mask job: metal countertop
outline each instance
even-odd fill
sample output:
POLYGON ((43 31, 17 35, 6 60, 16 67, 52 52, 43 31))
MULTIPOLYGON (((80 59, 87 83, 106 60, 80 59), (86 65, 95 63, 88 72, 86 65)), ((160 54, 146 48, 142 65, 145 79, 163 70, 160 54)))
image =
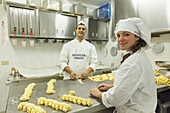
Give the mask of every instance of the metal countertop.
MULTIPOLYGON (((18 110, 17 107, 20 102, 20 100, 19 100, 21 96, 24 92, 24 90, 28 85, 28 84, 33 82, 37 84, 33 90, 33 95, 32 93, 30 100, 27 102, 33 103, 36 105, 37 105, 37 101, 39 97, 45 97, 48 99, 54 99, 60 102, 64 102, 69 104, 72 106, 72 110, 68 112, 71 113, 90 113, 106 109, 106 107, 102 104, 101 99, 96 98, 90 95, 89 92, 90 89, 96 87, 100 84, 102 83, 111 84, 114 82, 112 81, 106 81, 98 82, 92 81, 88 79, 82 81, 86 84, 85 85, 81 85, 77 80, 57 80, 55 84, 54 85, 56 93, 51 95, 47 95, 46 92, 47 87, 47 83, 51 78, 42 78, 38 79, 28 80, 18 82, 10 85, 9 95, 6 109, 6 113, 23 113, 23 111, 18 110), (71 90, 73 90, 76 92, 76 96, 88 99, 90 99, 93 101, 93 105, 90 107, 80 105, 71 103, 72 102, 63 101, 61 100, 61 96, 64 94, 69 94, 67 93, 71 90), (58 97, 59 95, 59 99, 58 97)), ((47 113, 63 113, 62 111, 53 109, 54 108, 43 106, 45 105, 39 105, 47 111, 47 113)), ((170 88, 166 85, 157 85, 157 91, 158 93, 169 89, 170 88)))
MULTIPOLYGON (((33 90, 33 94, 32 94, 30 99, 28 102, 36 104, 34 105, 38 105, 37 103, 38 98, 41 97, 45 97, 48 99, 55 99, 60 102, 64 102, 69 104, 72 106, 72 110, 68 112, 71 113, 79 113, 88 112, 88 113, 102 110, 107 108, 102 104, 101 103, 101 99, 100 99, 93 97, 89 94, 89 90, 92 88, 97 87, 99 84, 104 83, 112 84, 113 82, 114 81, 110 81, 96 82, 92 81, 88 79, 82 81, 86 84, 82 85, 76 80, 57 80, 55 84, 54 85, 56 93, 51 95, 47 95, 46 92, 47 86, 47 82, 50 80, 46 80, 46 82, 38 82, 42 80, 32 80, 21 82, 17 84, 10 85, 9 95, 7 105, 6 113, 23 113, 23 111, 17 109, 18 105, 20 102, 20 98, 28 84, 34 82, 36 83, 36 85, 33 90), (71 90, 73 90, 76 92, 76 96, 88 99, 90 99, 93 101, 93 105, 90 107, 85 106, 71 103, 72 102, 63 101, 61 100, 61 96, 64 94, 69 94, 67 93, 71 90), (58 97, 59 95, 59 99, 58 97)), ((62 111, 53 109, 54 108, 43 106, 45 105, 39 105, 40 106, 49 113, 63 113, 62 111)))

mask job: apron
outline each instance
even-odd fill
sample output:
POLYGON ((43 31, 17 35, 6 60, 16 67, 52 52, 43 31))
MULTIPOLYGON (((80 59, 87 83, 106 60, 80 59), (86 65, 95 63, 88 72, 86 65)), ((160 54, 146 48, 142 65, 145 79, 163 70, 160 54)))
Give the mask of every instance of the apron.
MULTIPOLYGON (((126 106, 122 106, 117 108, 112 112, 115 113, 145 113, 141 111, 132 110, 126 107, 126 106)), ((154 113, 156 112, 152 112, 150 113, 154 113)))

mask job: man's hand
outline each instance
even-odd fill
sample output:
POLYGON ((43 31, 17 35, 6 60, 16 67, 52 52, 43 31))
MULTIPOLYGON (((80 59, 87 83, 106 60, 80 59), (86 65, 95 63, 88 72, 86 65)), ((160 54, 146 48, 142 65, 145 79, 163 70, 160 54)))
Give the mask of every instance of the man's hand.
POLYGON ((73 79, 77 79, 77 74, 76 73, 72 71, 70 74, 70 78, 73 79))
POLYGON ((99 92, 101 91, 97 88, 94 88, 90 90, 90 94, 96 97, 101 98, 102 98, 102 92, 99 92))
POLYGON ((88 76, 87 72, 83 72, 81 76, 82 79, 86 79, 88 76))

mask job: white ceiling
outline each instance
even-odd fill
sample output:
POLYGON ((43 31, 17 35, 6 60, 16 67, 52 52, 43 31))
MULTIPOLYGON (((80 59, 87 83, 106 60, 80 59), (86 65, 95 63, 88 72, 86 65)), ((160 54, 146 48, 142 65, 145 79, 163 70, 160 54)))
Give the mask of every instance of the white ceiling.
POLYGON ((86 4, 98 6, 101 6, 107 3, 108 2, 110 2, 110 0, 71 0, 74 1, 86 4))

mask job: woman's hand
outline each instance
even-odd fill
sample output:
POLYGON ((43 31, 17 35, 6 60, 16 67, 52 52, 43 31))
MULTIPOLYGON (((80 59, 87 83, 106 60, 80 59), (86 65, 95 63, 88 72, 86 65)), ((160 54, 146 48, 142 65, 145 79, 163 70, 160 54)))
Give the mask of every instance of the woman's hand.
POLYGON ((98 87, 99 90, 107 90, 112 87, 114 86, 112 85, 104 84, 100 84, 98 87))
POLYGON ((90 90, 90 94, 96 97, 101 98, 102 98, 102 92, 99 92, 101 91, 97 88, 94 88, 90 90))

